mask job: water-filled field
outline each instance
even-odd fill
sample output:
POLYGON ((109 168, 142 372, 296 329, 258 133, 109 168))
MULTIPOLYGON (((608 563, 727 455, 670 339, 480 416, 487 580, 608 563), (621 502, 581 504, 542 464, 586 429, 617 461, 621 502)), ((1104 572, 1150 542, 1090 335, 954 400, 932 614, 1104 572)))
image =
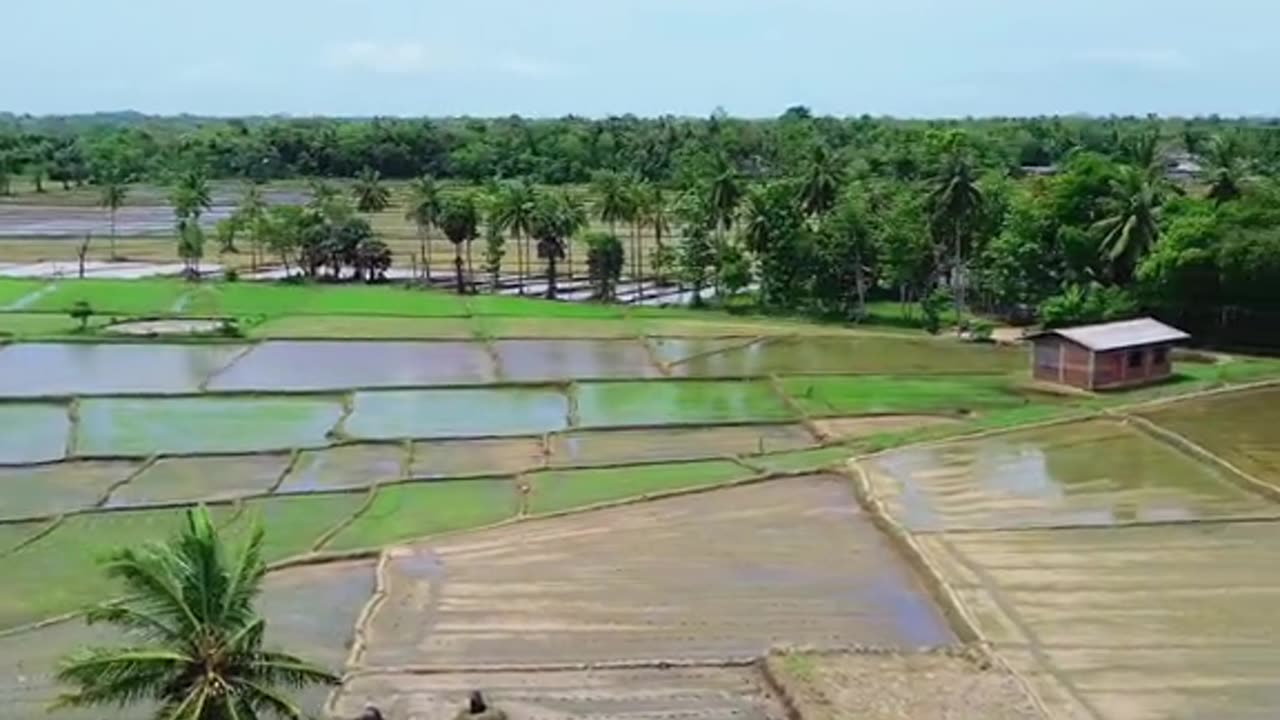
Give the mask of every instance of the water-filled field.
POLYGON ((1279 509, 1231 481, 1224 472, 1199 462, 1175 448, 1117 421, 1097 421, 1061 425, 942 445, 897 450, 863 462, 875 492, 884 499, 890 512, 913 532, 978 528, 1019 528, 1066 525, 1107 525, 1123 523, 1280 515, 1279 509))
POLYGON ((1252 391, 1224 394, 1205 399, 1174 403, 1146 413, 1147 417, 1159 425, 1182 435, 1242 470, 1270 483, 1280 485, 1280 388, 1274 387, 1252 391))

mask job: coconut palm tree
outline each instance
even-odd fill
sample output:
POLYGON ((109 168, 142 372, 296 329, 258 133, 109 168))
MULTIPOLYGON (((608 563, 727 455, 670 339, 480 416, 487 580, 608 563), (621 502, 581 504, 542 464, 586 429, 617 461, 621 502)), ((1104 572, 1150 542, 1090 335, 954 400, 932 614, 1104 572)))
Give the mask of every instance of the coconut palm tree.
POLYGON ((432 176, 424 176, 415 180, 410 186, 409 194, 405 218, 415 225, 420 243, 420 254, 424 267, 424 278, 430 283, 431 253, 429 232, 437 223, 441 209, 441 201, 438 184, 432 176))
POLYGON ((1209 146, 1209 171, 1208 175, 1209 187, 1206 196, 1218 205, 1237 199, 1242 195, 1247 168, 1247 164, 1241 156, 1238 144, 1232 136, 1217 135, 1213 138, 1209 146))
POLYGON ((525 243, 531 235, 533 213, 538 197, 536 189, 525 180, 520 179, 505 184, 495 195, 492 210, 493 219, 498 228, 511 234, 516 242, 519 285, 518 292, 524 294, 527 275, 528 257, 529 253, 525 243))
POLYGON ((267 206, 260 184, 255 183, 249 183, 245 187, 234 216, 238 222, 239 226, 248 230, 251 255, 251 271, 257 271, 258 258, 262 244, 262 226, 267 206))
MULTIPOLYGON (((661 187, 653 184, 647 184, 639 195, 637 211, 642 224, 653 230, 656 247, 656 257, 665 254, 664 237, 669 235, 671 224, 671 214, 665 193, 661 187)), ((659 274, 657 282, 662 283, 663 279, 659 274)))
POLYGON ((376 213, 386 209, 390 202, 390 191, 381 182, 381 176, 379 172, 369 167, 365 167, 356 178, 352 191, 358 211, 364 213, 376 213))
POLYGON ((304 713, 284 689, 336 683, 337 677, 290 654, 263 649, 266 622, 253 608, 267 568, 262 556, 263 531, 255 527, 246 545, 234 554, 223 544, 208 511, 202 507, 188 512, 181 534, 171 542, 119 550, 109 557, 106 567, 109 576, 124 583, 128 600, 103 604, 88 613, 89 623, 105 622, 120 629, 136 644, 127 647, 82 649, 63 660, 56 673, 59 681, 74 688, 60 696, 54 707, 115 707, 142 702, 160 705, 155 717, 188 720, 248 720, 268 715, 300 720, 304 713))
MULTIPOLYGON (((600 172, 594 177, 592 190, 595 200, 596 218, 609 226, 610 234, 617 235, 617 225, 621 223, 632 222, 636 216, 636 200, 632 182, 627 177, 612 171, 600 172)), ((631 261, 633 280, 636 275, 635 261, 637 238, 633 225, 631 236, 631 246, 627 251, 631 261)))
POLYGON ((801 206, 807 215, 813 218, 827 213, 835 206, 843 181, 843 170, 840 165, 838 155, 831 153, 824 143, 816 143, 811 149, 808 159, 803 171, 800 193, 801 206))
POLYGON ((956 151, 947 158, 941 170, 934 180, 934 185, 929 197, 932 209, 932 220, 939 233, 946 236, 950 244, 954 289, 957 317, 964 311, 964 281, 965 255, 969 232, 982 209, 983 195, 968 157, 956 151))
POLYGON ((110 255, 113 260, 118 258, 116 241, 117 237, 117 212, 123 205, 127 197, 128 189, 126 184, 117 174, 113 173, 100 180, 99 206, 107 210, 109 216, 110 230, 110 255))
POLYGON ((536 241, 538 256, 547 262, 547 282, 546 299, 555 299, 557 291, 558 263, 567 257, 567 241, 585 225, 585 216, 574 205, 565 193, 547 194, 539 196, 532 215, 531 234, 536 241))
POLYGON ((198 171, 191 171, 181 177, 171 193, 171 201, 175 216, 178 241, 178 254, 184 263, 186 276, 193 279, 199 276, 199 262, 203 255, 204 236, 199 221, 201 216, 212 204, 211 193, 208 182, 203 173, 198 171))
POLYGON ((438 222, 442 231, 455 246, 455 281, 458 294, 465 294, 463 247, 476 237, 479 223, 477 204, 473 195, 469 192, 448 197, 443 201, 438 222))
POLYGON ((1116 279, 1128 279, 1139 262, 1154 245, 1159 235, 1160 208, 1163 202, 1163 190, 1144 169, 1124 167, 1113 188, 1113 211, 1109 216, 1096 223, 1094 229, 1100 234, 1102 247, 1116 279))

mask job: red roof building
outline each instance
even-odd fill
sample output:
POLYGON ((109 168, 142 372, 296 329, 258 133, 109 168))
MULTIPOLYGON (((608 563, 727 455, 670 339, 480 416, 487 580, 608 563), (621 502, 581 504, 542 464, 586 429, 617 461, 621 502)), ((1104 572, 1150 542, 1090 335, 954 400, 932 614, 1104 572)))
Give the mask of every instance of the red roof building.
POLYGON ((1171 349, 1190 338, 1188 334, 1151 318, 1133 320, 1043 331, 1029 336, 1032 346, 1032 372, 1035 379, 1090 390, 1118 389, 1157 382, 1172 376, 1171 349))

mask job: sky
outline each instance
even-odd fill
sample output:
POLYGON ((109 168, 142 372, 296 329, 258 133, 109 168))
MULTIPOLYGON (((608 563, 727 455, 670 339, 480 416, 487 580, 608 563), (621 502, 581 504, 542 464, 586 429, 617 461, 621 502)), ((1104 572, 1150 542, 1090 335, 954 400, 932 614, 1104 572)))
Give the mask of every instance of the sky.
POLYGON ((0 17, 6 30, 0 44, 0 111, 37 114, 132 110, 158 114, 425 115, 707 115, 719 107, 736 116, 773 117, 794 104, 832 115, 958 116, 1062 114, 1280 115, 1279 2, 1269 0, 654 0, 3 0, 0 17))

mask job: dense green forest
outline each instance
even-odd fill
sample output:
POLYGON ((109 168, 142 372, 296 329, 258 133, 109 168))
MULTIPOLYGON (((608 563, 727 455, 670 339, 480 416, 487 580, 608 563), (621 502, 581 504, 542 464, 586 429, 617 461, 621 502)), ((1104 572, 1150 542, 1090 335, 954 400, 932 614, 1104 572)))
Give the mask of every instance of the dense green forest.
MULTIPOLYGON (((727 302, 775 312, 801 312, 852 321, 865 319, 868 301, 891 299, 918 305, 927 323, 949 306, 1015 320, 1074 323, 1152 312, 1211 341, 1248 346, 1280 345, 1280 134, 1270 122, 1216 119, 1048 118, 935 121, 815 117, 799 106, 774 119, 705 118, 419 119, 153 118, 128 114, 58 118, 0 117, 0 193, 20 174, 42 181, 112 185, 141 180, 172 184, 188 218, 201 204, 188 196, 200 177, 245 179, 358 177, 360 205, 386 206, 381 179, 422 178, 409 205, 415 224, 440 230, 459 246, 458 287, 464 289, 461 253, 483 235, 487 262, 506 252, 503 237, 515 237, 515 251, 553 273, 572 237, 585 234, 589 215, 618 232, 581 238, 591 270, 606 287, 622 272, 676 277, 692 286, 714 285, 727 302), (437 178, 475 187, 442 195, 432 189, 437 178), (657 232, 660 246, 646 258, 636 236, 657 232), (587 199, 549 187, 589 185, 587 199)), ((334 226, 324 231, 321 211, 307 217, 295 210, 275 213, 294 230, 255 226, 253 243, 279 250, 290 243, 314 273, 328 261, 323 253, 303 252, 308 239, 348 235, 364 245, 368 275, 389 261, 358 221, 330 212, 334 226)), ((180 244, 197 230, 179 217, 180 244)))

